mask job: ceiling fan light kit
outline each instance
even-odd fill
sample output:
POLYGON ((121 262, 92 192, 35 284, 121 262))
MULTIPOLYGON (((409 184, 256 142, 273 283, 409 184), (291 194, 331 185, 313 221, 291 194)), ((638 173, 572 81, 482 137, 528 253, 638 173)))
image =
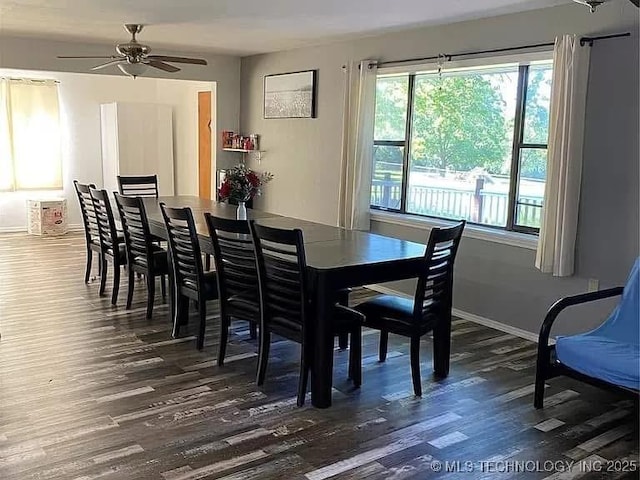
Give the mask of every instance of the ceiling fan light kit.
POLYGON ((142 63, 118 63, 117 65, 120 70, 124 73, 134 78, 143 74, 147 69, 149 65, 142 63))
POLYGON ((142 44, 137 41, 136 35, 142 31, 143 24, 125 24, 124 28, 132 36, 129 42, 117 44, 115 48, 117 55, 99 57, 85 56, 58 56, 58 58, 69 59, 77 58, 110 59, 107 62, 93 67, 92 70, 96 70, 115 65, 125 74, 135 78, 143 74, 149 66, 170 73, 180 72, 180 68, 170 64, 173 63, 179 63, 199 65, 207 65, 207 61, 203 59, 160 55, 150 55, 151 49, 148 45, 142 44))

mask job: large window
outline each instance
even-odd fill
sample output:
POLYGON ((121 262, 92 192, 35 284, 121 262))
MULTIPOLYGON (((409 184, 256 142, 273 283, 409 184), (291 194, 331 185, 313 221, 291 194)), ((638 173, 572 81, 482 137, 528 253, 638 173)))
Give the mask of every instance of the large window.
POLYGON ((62 189, 62 164, 60 146, 61 131, 60 127, 58 93, 57 85, 51 81, 0 79, 0 191, 62 189))
POLYGON ((452 219, 463 218, 473 223, 536 234, 539 228, 546 175, 546 161, 552 66, 550 59, 520 64, 516 63, 411 73, 379 73, 377 83, 371 207, 405 213, 452 219))

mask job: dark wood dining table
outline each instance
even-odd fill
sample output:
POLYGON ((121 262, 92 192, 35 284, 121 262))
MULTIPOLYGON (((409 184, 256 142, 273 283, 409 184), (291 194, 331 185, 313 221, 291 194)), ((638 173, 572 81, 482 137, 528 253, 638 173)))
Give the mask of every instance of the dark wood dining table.
MULTIPOLYGON (((423 264, 425 245, 362 231, 351 230, 273 214, 259 210, 247 209, 247 216, 260 224, 287 229, 300 228, 303 233, 307 263, 307 271, 312 298, 315 302, 315 349, 312 369, 311 392, 312 403, 315 407, 324 408, 331 406, 334 339, 332 324, 332 312, 337 299, 337 292, 341 289, 417 277, 423 264)), ((191 196, 172 196, 144 199, 152 234, 166 240, 167 236, 159 205, 163 201, 167 206, 191 208, 196 224, 201 250, 205 253, 214 255, 203 214, 208 212, 215 216, 236 219, 236 206, 191 196)))

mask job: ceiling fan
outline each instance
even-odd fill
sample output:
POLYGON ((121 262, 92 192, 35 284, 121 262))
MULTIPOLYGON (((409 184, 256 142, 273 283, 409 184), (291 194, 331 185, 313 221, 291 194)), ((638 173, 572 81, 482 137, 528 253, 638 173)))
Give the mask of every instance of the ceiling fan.
POLYGON ((111 59, 107 62, 96 66, 90 70, 99 70, 116 64, 122 72, 134 78, 144 73, 149 66, 171 73, 180 72, 180 68, 174 66, 169 63, 180 63, 200 65, 207 65, 207 61, 203 59, 158 55, 150 55, 151 49, 150 47, 137 41, 136 37, 142 30, 144 25, 140 24, 125 24, 124 27, 126 31, 130 33, 132 37, 129 42, 117 44, 115 48, 118 55, 106 56, 59 56, 56 58, 67 59, 111 59))
MULTIPOLYGON (((574 2, 585 5, 589 7, 591 12, 593 13, 596 11, 597 7, 609 0, 573 0, 574 2)), ((639 7, 639 0, 629 0, 637 7, 639 7)))

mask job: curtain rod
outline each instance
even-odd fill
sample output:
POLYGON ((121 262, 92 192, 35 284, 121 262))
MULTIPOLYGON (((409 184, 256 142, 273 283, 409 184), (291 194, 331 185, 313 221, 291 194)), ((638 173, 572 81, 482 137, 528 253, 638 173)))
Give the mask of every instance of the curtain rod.
MULTIPOLYGON (((546 47, 554 47, 554 42, 543 43, 528 45, 493 49, 459 53, 455 54, 441 54, 433 56, 381 62, 377 63, 378 67, 397 64, 422 62, 425 61, 445 59, 446 61, 450 61, 454 58, 459 57, 477 55, 492 53, 498 53, 546 47)), ((600 40, 623 37, 628 37, 632 34, 628 32, 623 33, 591 37, 580 37, 580 46, 588 45, 592 46, 595 41, 600 40)))
POLYGON ((52 83, 59 84, 60 82, 56 80, 52 79, 38 79, 28 78, 8 77, 0 77, 1 80, 20 81, 25 81, 39 83, 52 83))
POLYGON ((582 37, 580 40, 580 45, 583 46, 587 44, 592 47, 594 41, 624 37, 628 37, 632 35, 629 31, 624 33, 614 34, 592 37, 582 37))

